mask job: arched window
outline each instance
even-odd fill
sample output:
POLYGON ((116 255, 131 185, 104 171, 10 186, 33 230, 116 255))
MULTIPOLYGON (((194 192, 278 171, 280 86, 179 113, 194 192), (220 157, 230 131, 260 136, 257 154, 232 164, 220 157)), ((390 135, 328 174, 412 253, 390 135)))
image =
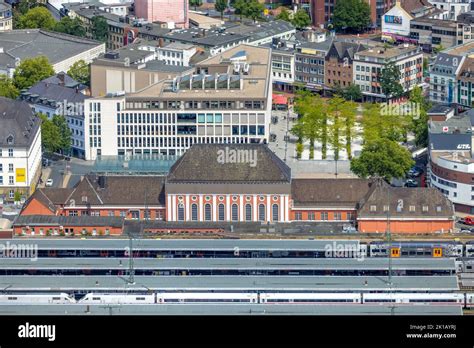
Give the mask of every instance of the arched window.
POLYGON ((259 216, 259 221, 265 221, 265 205, 263 204, 259 204, 258 212, 259 216))
POLYGON ((272 207, 272 220, 275 221, 279 221, 279 208, 278 204, 273 204, 272 207))
POLYGON ((245 209, 245 215, 246 221, 252 221, 252 208, 251 204, 246 204, 245 209))
POLYGON ((211 209, 211 205, 209 204, 205 204, 205 220, 207 221, 211 221, 212 219, 211 209))
POLYGON ((219 204, 218 209, 218 220, 220 221, 224 221, 225 219, 225 208, 224 204, 219 204))
POLYGON ((184 221, 184 206, 180 204, 179 206, 178 204, 178 221, 184 221))
POLYGON ((239 217, 238 219, 238 206, 237 204, 233 204, 232 207, 232 221, 238 221, 239 217))
POLYGON ((191 209, 191 217, 192 221, 197 221, 198 219, 198 209, 197 204, 192 204, 191 209))

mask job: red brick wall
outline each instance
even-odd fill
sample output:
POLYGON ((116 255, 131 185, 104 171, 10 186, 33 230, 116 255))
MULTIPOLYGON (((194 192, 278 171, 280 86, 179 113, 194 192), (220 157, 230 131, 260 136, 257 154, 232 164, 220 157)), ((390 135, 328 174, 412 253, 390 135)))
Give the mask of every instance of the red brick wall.
POLYGON ((21 213, 21 215, 55 215, 54 213, 37 200, 36 199, 32 199, 27 203, 29 204, 25 205, 21 213))

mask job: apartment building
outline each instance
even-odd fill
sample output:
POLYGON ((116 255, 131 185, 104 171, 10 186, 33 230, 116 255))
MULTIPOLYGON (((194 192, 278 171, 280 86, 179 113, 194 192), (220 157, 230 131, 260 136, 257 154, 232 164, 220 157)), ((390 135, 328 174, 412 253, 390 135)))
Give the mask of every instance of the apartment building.
POLYGON ((458 90, 456 80, 467 56, 471 55, 474 51, 474 42, 455 46, 438 53, 430 69, 430 100, 434 102, 447 104, 456 103, 458 99, 458 90))
POLYGON ((271 50, 267 48, 243 45, 237 47, 198 63, 192 73, 180 76, 173 79, 164 79, 132 94, 118 93, 114 95, 89 99, 85 104, 86 159, 95 159, 99 156, 111 155, 142 154, 182 155, 187 148, 196 143, 262 143, 268 141, 272 94, 271 83, 271 50))
POLYGON ((41 174, 41 158, 42 154, 41 141, 41 122, 26 102, 0 97, 0 200, 14 202, 16 192, 24 199, 30 195, 35 189, 41 174))
POLYGON ((420 47, 404 45, 389 48, 379 47, 374 47, 354 54, 353 70, 354 82, 361 90, 365 100, 372 101, 384 101, 386 97, 380 83, 380 78, 382 71, 387 64, 392 63, 400 70, 400 83, 403 88, 404 92, 408 92, 416 86, 422 84, 423 68, 423 55, 420 47))
POLYGON ((275 40, 273 44, 267 46, 272 48, 272 67, 273 89, 286 92, 292 92, 295 79, 295 51, 296 43, 291 41, 275 40))
POLYGON ((305 42, 296 47, 295 58, 295 83, 304 84, 309 90, 318 91, 324 90, 325 86, 325 60, 333 41, 333 39, 331 38, 323 42, 305 42))
POLYGON ((459 15, 457 18, 457 30, 458 28, 457 37, 457 44, 459 45, 464 44, 470 42, 474 40, 474 11, 469 11, 459 15))
POLYGON ((470 10, 471 2, 470 0, 429 0, 430 3, 438 9, 443 11, 445 13, 442 19, 447 20, 457 20, 459 15, 470 10))
POLYGON ((325 84, 328 89, 335 88, 335 87, 346 88, 353 83, 353 64, 354 54, 358 52, 366 49, 366 47, 358 43, 344 42, 333 42, 326 57, 325 68, 325 84))
POLYGON ((89 97, 84 93, 87 91, 85 86, 74 80, 63 72, 51 77, 45 79, 34 85, 26 91, 22 91, 19 98, 29 103, 34 112, 45 114, 50 119, 55 115, 60 115, 65 117, 68 126, 71 132, 71 155, 80 158, 84 158, 84 101, 89 97))
POLYGON ((136 18, 142 18, 149 22, 156 22, 173 23, 174 27, 184 28, 188 28, 189 24, 189 0, 135 0, 134 5, 136 18))

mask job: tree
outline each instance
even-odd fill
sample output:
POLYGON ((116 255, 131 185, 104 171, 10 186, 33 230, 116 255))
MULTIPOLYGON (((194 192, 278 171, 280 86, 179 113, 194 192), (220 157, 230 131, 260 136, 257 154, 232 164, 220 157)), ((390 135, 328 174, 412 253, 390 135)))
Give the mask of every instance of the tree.
POLYGON ((28 58, 22 61, 19 65, 14 72, 13 76, 13 80, 15 85, 19 90, 30 87, 40 81, 50 76, 54 75, 54 70, 49 62, 47 57, 43 56, 38 56, 33 58, 28 58))
POLYGON ((59 150, 61 146, 61 140, 60 142, 61 135, 59 130, 57 126, 43 114, 38 114, 42 121, 41 128, 42 144, 44 148, 47 152, 53 153, 59 150))
POLYGON ((59 22, 57 22, 54 28, 54 31, 64 33, 81 37, 85 37, 86 36, 86 32, 82 22, 79 18, 75 17, 76 18, 72 18, 68 16, 64 16, 59 22))
POLYGON ((362 119, 363 131, 363 139, 364 143, 369 143, 379 139, 386 139, 397 142, 404 140, 404 136, 410 127, 409 118, 404 114, 393 112, 388 108, 386 104, 366 104, 364 110, 362 119))
POLYGON ((194 6, 194 10, 196 11, 198 6, 199 8, 202 4, 202 0, 189 0, 189 4, 190 6, 194 6))
POLYGON ((324 160, 326 158, 328 135, 328 125, 327 106, 324 100, 318 95, 314 96, 309 91, 301 90, 303 91, 298 91, 295 104, 295 110, 299 115, 298 121, 291 131, 302 140, 306 139, 309 140, 310 146, 310 159, 314 159, 314 149, 315 141, 318 140, 322 143, 322 155, 324 160))
POLYGON ((280 12, 276 17, 276 19, 281 20, 288 21, 286 22, 291 22, 291 18, 290 13, 287 9, 283 7, 280 12))
POLYGON ((364 30, 369 26, 371 22, 370 15, 370 8, 367 2, 363 0, 338 0, 335 5, 332 20, 335 29, 339 31, 340 30, 347 30, 351 31, 360 32, 364 30))
POLYGON ((20 202, 21 200, 21 195, 20 191, 16 190, 14 193, 14 202, 20 202))
POLYGON ((51 30, 55 27, 56 23, 55 19, 49 11, 44 7, 36 7, 29 10, 23 15, 18 18, 18 28, 25 29, 29 28, 30 29, 38 28, 43 29, 51 30))
POLYGON ((362 100, 362 92, 361 92, 359 87, 355 84, 351 84, 351 85, 344 89, 342 89, 342 93, 341 96, 345 98, 344 99, 352 101, 358 101, 362 100))
POLYGON ((64 153, 68 153, 71 147, 71 131, 68 126, 65 117, 61 115, 54 115, 52 119, 52 123, 56 126, 60 135, 59 144, 59 149, 57 150, 61 150, 63 154, 64 153))
POLYGON ((343 116, 341 112, 343 108, 344 100, 341 96, 335 96, 330 99, 328 107, 328 112, 330 120, 329 127, 330 141, 332 148, 334 152, 334 159, 339 161, 339 153, 342 145, 341 140, 341 135, 343 124, 343 116))
POLYGON ((227 0, 216 0, 215 6, 215 10, 221 13, 221 19, 223 19, 224 12, 227 8, 227 0))
POLYGON ((90 81, 90 74, 89 65, 83 60, 78 60, 80 61, 75 62, 68 71, 67 74, 77 81, 83 84, 89 85, 90 81))
POLYGON ((108 33, 108 25, 107 21, 104 17, 100 16, 94 16, 92 19, 92 27, 93 39, 97 40, 98 41, 105 42, 107 41, 108 33))
POLYGON ((260 3, 256 0, 246 0, 246 6, 244 10, 244 16, 245 16, 252 19, 252 20, 256 21, 257 19, 262 17, 262 14, 265 8, 263 4, 260 3))
POLYGON ((364 178, 371 177, 383 177, 387 181, 391 181, 392 178, 401 178, 405 176, 407 172, 414 164, 409 151, 396 142, 386 139, 378 139, 365 145, 361 152, 360 156, 351 160, 351 170, 357 175, 364 178))
POLYGON ((234 12, 240 16, 240 20, 241 22, 245 13, 245 9, 247 4, 247 0, 235 0, 232 5, 236 11, 234 12))
POLYGON ((426 147, 428 144, 428 123, 429 119, 428 115, 428 111, 431 107, 430 103, 423 95, 423 91, 421 87, 415 86, 410 93, 409 99, 414 110, 420 112, 412 112, 412 121, 411 129, 415 136, 415 143, 417 146, 426 147))
POLYGON ((6 97, 8 98, 15 99, 19 96, 19 91, 15 86, 12 79, 9 78, 5 75, 0 75, 0 96, 6 97))
POLYGON ((311 24, 311 20, 306 10, 302 9, 299 9, 294 15, 292 20, 291 21, 291 22, 296 28, 300 30, 305 28, 309 26, 311 24))
POLYGON ((380 77, 380 82, 382 91, 388 99, 397 98, 403 95, 403 88, 400 83, 400 72, 393 62, 391 62, 386 64, 382 70, 380 77))

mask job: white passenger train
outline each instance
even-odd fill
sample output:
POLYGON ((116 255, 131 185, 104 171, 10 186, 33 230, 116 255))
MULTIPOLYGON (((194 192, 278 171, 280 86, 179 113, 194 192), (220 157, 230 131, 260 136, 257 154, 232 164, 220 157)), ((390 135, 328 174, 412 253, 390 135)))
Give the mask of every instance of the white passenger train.
POLYGON ((64 293, 56 294, 40 294, 0 295, 0 305, 11 304, 31 305, 38 304, 83 304, 87 305, 110 304, 141 304, 145 305, 164 304, 296 304, 306 305, 331 304, 365 304, 372 305, 376 304, 385 305, 390 303, 398 305, 459 305, 468 308, 474 308, 474 293, 350 293, 276 293, 272 292, 250 293, 238 292, 234 293, 188 292, 159 292, 150 294, 116 293, 90 293, 77 301, 69 295, 64 293))

